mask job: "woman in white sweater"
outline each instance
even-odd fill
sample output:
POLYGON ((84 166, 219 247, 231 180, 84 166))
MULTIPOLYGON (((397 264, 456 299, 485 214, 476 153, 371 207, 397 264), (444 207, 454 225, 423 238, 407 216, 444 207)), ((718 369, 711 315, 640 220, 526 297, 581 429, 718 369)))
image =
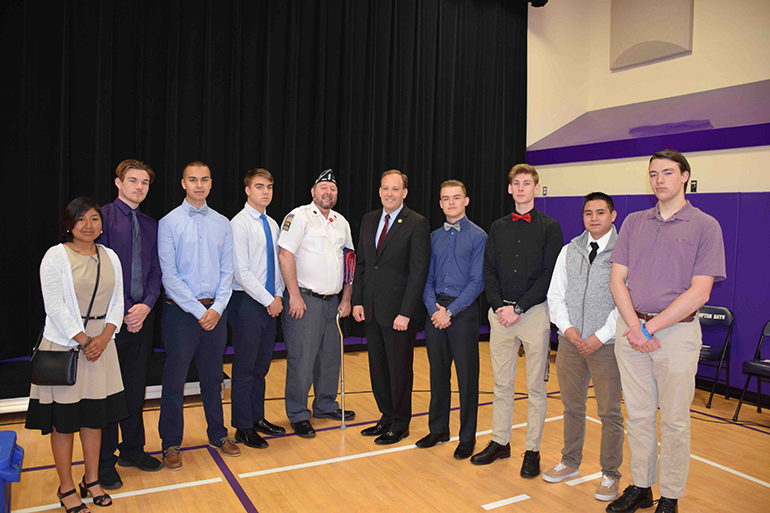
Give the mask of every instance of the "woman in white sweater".
POLYGON ((74 433, 79 431, 86 471, 78 487, 84 499, 90 493, 96 506, 108 506, 113 502, 98 483, 98 468, 102 428, 127 416, 124 394, 114 335, 122 324, 123 316, 122 272, 119 259, 112 250, 94 243, 101 233, 102 217, 100 208, 93 200, 81 197, 70 202, 62 216, 61 229, 64 242, 49 249, 42 260, 40 274, 46 317, 40 350, 65 351, 78 345, 81 349, 78 361, 77 380, 74 386, 42 386, 32 385, 26 427, 51 434, 51 444, 60 484, 57 494, 63 507, 70 513, 91 511, 75 496, 76 489, 71 473, 74 433), (94 295, 90 316, 84 318, 94 295), (100 272, 98 287, 94 296, 98 268, 100 272))

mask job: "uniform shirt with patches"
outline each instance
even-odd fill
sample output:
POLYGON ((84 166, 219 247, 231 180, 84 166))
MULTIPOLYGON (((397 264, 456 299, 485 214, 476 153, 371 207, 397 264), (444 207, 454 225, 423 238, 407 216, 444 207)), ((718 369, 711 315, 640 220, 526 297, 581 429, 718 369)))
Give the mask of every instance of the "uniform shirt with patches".
POLYGON ((278 246, 294 254, 296 265, 297 280, 300 288, 305 288, 319 294, 338 294, 343 287, 344 261, 344 248, 354 249, 349 222, 340 214, 331 209, 327 220, 314 203, 294 208, 284 220, 278 242, 278 246))

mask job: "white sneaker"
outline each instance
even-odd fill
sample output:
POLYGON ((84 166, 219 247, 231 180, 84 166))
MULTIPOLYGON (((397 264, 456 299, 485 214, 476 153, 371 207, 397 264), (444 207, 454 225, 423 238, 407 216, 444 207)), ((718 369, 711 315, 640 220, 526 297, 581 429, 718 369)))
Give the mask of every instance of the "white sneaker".
POLYGON ((609 501, 613 500, 617 497, 619 488, 619 481, 611 478, 603 474, 601 482, 594 495, 596 500, 605 501, 609 501))
POLYGON ((553 467, 553 468, 542 474, 543 481, 544 480, 551 483, 557 483, 571 477, 577 476, 579 473, 579 469, 569 467, 560 462, 553 467))

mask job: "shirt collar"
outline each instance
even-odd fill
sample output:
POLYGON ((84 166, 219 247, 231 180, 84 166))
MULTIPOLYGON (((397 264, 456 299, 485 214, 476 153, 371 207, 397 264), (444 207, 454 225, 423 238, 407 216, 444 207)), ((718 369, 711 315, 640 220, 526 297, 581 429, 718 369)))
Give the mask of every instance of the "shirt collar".
MULTIPOLYGON (((133 209, 127 204, 119 198, 115 199, 114 203, 120 211, 124 213, 125 215, 130 216, 133 209)), ((140 211, 138 207, 137 207, 136 211, 138 216, 140 211)))
MULTIPOLYGON (((395 220, 397 218, 404 206, 403 202, 402 205, 391 213, 389 214, 391 220, 395 220)), ((380 222, 384 222, 384 218, 387 213, 383 208, 381 217, 380 222)))
MULTIPOLYGON (((183 201, 182 206, 185 212, 189 214, 190 209, 195 208, 191 204, 186 201, 186 197, 183 201)), ((207 202, 204 202, 204 206, 207 206, 207 202)))
MULTIPOLYGON (((607 247, 610 238, 612 234, 612 228, 608 232, 599 239, 595 241, 599 244, 599 247, 597 253, 601 253, 607 247)), ((586 248, 590 253, 591 249, 590 243, 594 241, 593 237, 588 233, 588 238, 586 248)))
MULTIPOLYGON (((262 214, 257 210, 249 205, 247 201, 244 205, 245 210, 250 214, 252 218, 256 219, 260 219, 262 214)), ((265 214, 266 216, 266 211, 265 214)))
POLYGON ((657 204, 648 211, 647 217, 650 219, 657 219, 663 222, 670 222, 676 220, 691 221, 694 212, 694 208, 688 199, 684 206, 666 220, 664 221, 659 212, 659 204, 657 204))

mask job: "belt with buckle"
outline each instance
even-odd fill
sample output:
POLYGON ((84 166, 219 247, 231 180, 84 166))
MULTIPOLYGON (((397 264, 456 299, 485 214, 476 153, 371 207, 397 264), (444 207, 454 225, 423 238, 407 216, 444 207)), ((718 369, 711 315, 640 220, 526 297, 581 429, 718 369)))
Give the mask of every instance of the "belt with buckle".
MULTIPOLYGON (((214 303, 216 299, 210 298, 204 298, 202 299, 198 299, 198 302, 202 304, 204 306, 208 306, 214 303)), ((168 297, 166 299, 166 303, 169 304, 173 305, 177 305, 177 303, 172 299, 168 297)))
POLYGON ((330 300, 337 295, 335 294, 327 294, 325 295, 316 293, 309 289, 303 288, 298 289, 300 290, 301 294, 308 295, 324 300, 330 300))
MULTIPOLYGON (((660 314, 648 314, 635 311, 638 318, 645 321, 649 321, 656 317, 656 316, 660 314)), ((696 311, 677 322, 692 322, 696 318, 697 312, 696 311)))

